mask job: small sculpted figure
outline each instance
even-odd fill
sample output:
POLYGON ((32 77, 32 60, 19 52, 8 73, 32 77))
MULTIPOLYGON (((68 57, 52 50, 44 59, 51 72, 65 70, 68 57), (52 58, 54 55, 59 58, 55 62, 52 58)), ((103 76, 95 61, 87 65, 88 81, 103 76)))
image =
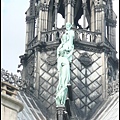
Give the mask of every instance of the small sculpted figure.
POLYGON ((56 104, 57 106, 61 105, 65 105, 65 103, 67 96, 67 92, 68 90, 67 85, 70 81, 70 64, 72 61, 72 55, 74 48, 73 42, 74 36, 74 32, 75 31, 71 30, 72 25, 70 23, 66 23, 66 30, 61 39, 61 43, 57 49, 57 67, 59 74, 59 80, 58 85, 56 91, 56 104))

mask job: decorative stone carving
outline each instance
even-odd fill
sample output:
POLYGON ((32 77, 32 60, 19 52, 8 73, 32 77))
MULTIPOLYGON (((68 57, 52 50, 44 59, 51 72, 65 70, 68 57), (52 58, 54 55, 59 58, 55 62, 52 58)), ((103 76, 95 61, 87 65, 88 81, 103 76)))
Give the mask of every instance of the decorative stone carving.
POLYGON ((53 52, 47 57, 46 61, 48 64, 52 66, 56 64, 57 62, 56 54, 57 53, 53 52))
POLYGON ((116 81, 113 81, 109 83, 108 84, 108 94, 109 96, 115 94, 117 92, 119 92, 119 80, 114 80, 116 81))
POLYGON ((88 67, 93 63, 93 61, 90 55, 86 52, 84 52, 83 54, 82 52, 82 56, 81 54, 79 61, 80 59, 81 64, 87 68, 88 67))

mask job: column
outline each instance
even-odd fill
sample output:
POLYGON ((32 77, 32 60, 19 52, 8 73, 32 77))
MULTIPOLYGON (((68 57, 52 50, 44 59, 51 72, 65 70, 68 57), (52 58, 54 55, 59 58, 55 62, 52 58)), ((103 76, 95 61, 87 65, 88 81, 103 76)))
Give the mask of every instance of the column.
POLYGON ((85 21, 86 13, 86 8, 87 4, 86 6, 86 0, 81 0, 83 1, 82 6, 83 4, 82 8, 83 6, 83 29, 85 29, 86 25, 86 19, 85 21))
POLYGON ((57 13, 58 5, 58 1, 55 1, 54 5, 55 7, 55 29, 57 29, 57 13))
POLYGON ((29 22, 26 21, 26 35, 25 46, 25 50, 27 50, 27 45, 29 41, 29 22))
MULTIPOLYGON (((86 27, 86 18, 85 20, 86 14, 86 7, 87 5, 86 0, 82 0, 83 7, 82 5, 83 9, 83 29, 87 28, 86 27)), ((86 33, 84 31, 82 35, 82 40, 85 41, 87 41, 86 37, 86 33)))
POLYGON ((106 58, 104 51, 102 54, 101 52, 102 62, 102 95, 103 99, 106 99, 107 97, 107 87, 106 89, 107 85, 106 87, 107 82, 106 77, 106 69, 107 57, 106 58))
POLYGON ((64 120, 64 116, 63 118, 64 114, 65 107, 61 105, 62 106, 56 107, 57 111, 57 120, 64 120))
POLYGON ((71 21, 72 19, 71 23, 73 26, 74 22, 74 10, 75 0, 72 0, 71 5, 72 9, 71 7, 71 21))
POLYGON ((105 14, 105 10, 106 8, 104 4, 103 3, 101 10, 102 8, 101 15, 101 20, 102 24, 101 22, 101 29, 102 35, 101 38, 102 36, 101 41, 105 42, 106 30, 106 25, 105 14))
POLYGON ((48 11, 49 1, 48 1, 44 3, 43 6, 43 31, 47 31, 47 26, 48 22, 47 18, 48 20, 48 11))
POLYGON ((52 9, 53 11, 53 6, 54 4, 52 0, 50 5, 49 3, 48 14, 48 18, 47 19, 48 25, 47 29, 48 31, 52 30, 53 23, 53 19, 52 16, 53 18, 53 13, 51 12, 53 12, 52 9))
MULTIPOLYGON (((39 79, 40 65, 40 53, 38 49, 36 47, 35 50, 35 64, 34 62, 35 66, 34 72, 35 84, 35 91, 36 89, 35 94, 38 98, 39 83, 39 79)), ((40 3, 39 5, 39 9, 38 22, 38 43, 40 41, 41 37, 41 31, 43 31, 43 23, 42 16, 43 18, 42 14, 43 16, 43 10, 42 12, 43 8, 43 3, 40 3)))
POLYGON ((40 3, 39 5, 39 9, 38 22, 38 41, 40 41, 41 35, 41 31, 43 31, 43 3, 40 3))
POLYGON ((100 32, 102 33, 101 40, 101 41, 105 41, 106 31, 106 27, 105 14, 106 5, 104 4, 103 4, 102 0, 98 0, 100 1, 96 1, 95 4, 95 31, 100 32))
MULTIPOLYGON (((94 12, 95 8, 94 4, 91 0, 90 2, 91 10, 91 31, 94 32, 95 30, 95 10, 94 12)), ((93 36, 92 34, 91 39, 90 41, 93 42, 94 38, 94 34, 93 36)))
POLYGON ((70 0, 67 0, 64 2, 65 6, 65 23, 68 22, 72 24, 74 19, 73 16, 74 18, 73 13, 74 13, 73 9, 73 5, 74 1, 70 0))
POLYGON ((110 29, 109 28, 110 32, 109 34, 110 38, 109 40, 113 47, 116 49, 116 24, 115 19, 113 22, 113 19, 109 27, 110 29))

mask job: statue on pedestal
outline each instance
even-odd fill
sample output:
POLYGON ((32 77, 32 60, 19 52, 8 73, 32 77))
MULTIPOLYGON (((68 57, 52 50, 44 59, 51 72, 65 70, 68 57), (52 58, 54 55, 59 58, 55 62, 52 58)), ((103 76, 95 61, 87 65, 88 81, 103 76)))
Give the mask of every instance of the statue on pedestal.
POLYGON ((70 81, 70 64, 72 61, 72 55, 74 48, 73 41, 75 34, 74 36, 74 32, 75 31, 71 30, 72 25, 70 23, 66 23, 66 30, 61 39, 61 44, 58 46, 57 51, 57 67, 59 74, 59 80, 58 85, 56 91, 56 104, 57 106, 61 105, 65 105, 65 103, 67 96, 67 92, 68 90, 67 85, 70 81))

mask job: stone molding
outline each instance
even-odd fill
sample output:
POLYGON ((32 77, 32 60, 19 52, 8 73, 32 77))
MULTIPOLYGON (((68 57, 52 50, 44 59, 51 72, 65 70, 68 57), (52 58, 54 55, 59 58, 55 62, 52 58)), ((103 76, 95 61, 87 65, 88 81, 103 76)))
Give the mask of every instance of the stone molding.
POLYGON ((23 103, 19 100, 8 95, 6 95, 2 93, 1 94, 1 105, 2 105, 9 108, 18 112, 22 111, 24 107, 23 103))

